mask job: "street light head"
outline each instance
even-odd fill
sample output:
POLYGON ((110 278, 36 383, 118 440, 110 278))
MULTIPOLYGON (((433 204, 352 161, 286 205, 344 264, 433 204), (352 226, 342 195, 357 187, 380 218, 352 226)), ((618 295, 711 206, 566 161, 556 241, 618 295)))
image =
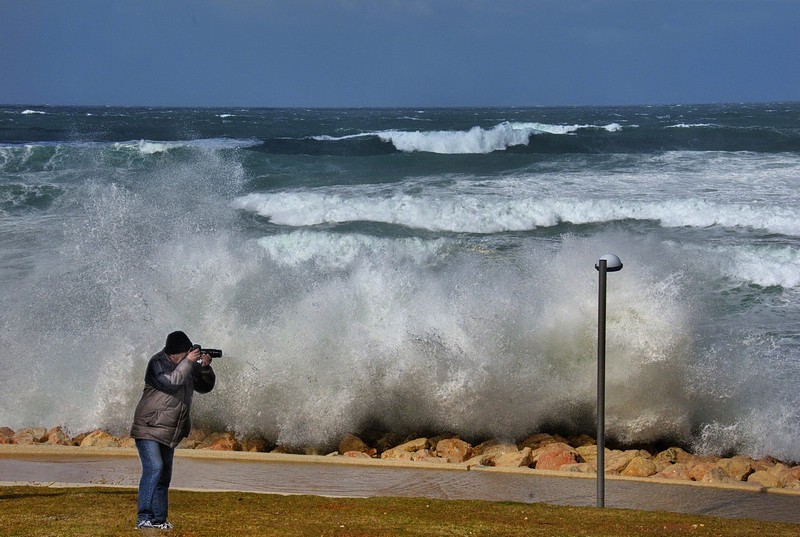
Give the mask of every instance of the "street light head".
MULTIPOLYGON (((624 267, 620 259, 617 255, 608 253, 602 256, 600 260, 606 260, 606 272, 613 272, 621 270, 624 267)), ((599 262, 595 266, 596 269, 599 270, 599 262)))

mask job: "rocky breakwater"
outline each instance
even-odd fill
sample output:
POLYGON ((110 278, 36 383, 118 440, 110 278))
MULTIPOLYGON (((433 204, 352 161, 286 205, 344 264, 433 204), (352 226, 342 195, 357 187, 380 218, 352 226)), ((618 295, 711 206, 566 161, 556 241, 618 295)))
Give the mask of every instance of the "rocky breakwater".
MULTIPOLYGON (((467 467, 501 467, 589 474, 596 474, 597 448, 594 439, 585 435, 568 438, 544 433, 534 434, 518 442, 505 442, 493 439, 472 445, 457 435, 446 434, 429 437, 413 437, 401 438, 394 434, 370 435, 363 438, 352 434, 345 435, 340 441, 337 450, 326 453, 311 448, 301 449, 275 445, 258 436, 238 436, 232 433, 195 429, 177 448, 186 449, 304 454, 357 459, 376 459, 388 461, 409 461, 419 463, 457 464, 467 467)), ((608 477, 615 475, 640 478, 692 481, 714 484, 733 484, 763 488, 776 488, 800 491, 800 466, 767 457, 757 459, 742 455, 727 457, 691 454, 677 446, 653 453, 645 449, 605 449, 605 472, 608 477)), ((103 430, 90 431, 71 437, 60 427, 50 428, 34 427, 15 430, 0 426, 0 444, 36 445, 40 444, 116 448, 133 448, 134 440, 127 436, 117 437, 103 430)))

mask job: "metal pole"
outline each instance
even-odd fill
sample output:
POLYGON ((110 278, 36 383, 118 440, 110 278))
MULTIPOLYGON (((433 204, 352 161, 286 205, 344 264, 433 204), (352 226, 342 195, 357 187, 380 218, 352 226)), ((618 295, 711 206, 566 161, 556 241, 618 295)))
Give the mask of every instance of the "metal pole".
POLYGON ((598 317, 598 348, 597 371, 597 472, 597 507, 604 507, 604 477, 605 467, 604 463, 605 437, 605 351, 606 319, 606 293, 607 271, 607 259, 600 259, 598 264, 599 276, 598 317))

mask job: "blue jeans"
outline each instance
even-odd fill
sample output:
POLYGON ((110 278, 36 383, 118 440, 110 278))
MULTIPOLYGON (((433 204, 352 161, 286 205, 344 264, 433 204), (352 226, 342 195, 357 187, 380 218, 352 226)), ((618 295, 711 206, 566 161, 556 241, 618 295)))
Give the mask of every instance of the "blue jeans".
POLYGON ((168 507, 168 491, 172 475, 174 449, 152 440, 145 440, 137 439, 135 442, 142 465, 142 474, 139 485, 137 511, 137 523, 147 520, 155 524, 166 522, 168 507))

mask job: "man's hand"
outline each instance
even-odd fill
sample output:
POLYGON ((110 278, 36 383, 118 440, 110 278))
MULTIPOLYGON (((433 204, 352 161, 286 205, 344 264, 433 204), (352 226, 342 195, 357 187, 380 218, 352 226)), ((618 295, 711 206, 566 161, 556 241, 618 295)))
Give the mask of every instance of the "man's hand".
MULTIPOLYGON (((193 347, 188 353, 186 357, 186 359, 192 362, 196 362, 201 359, 201 352, 199 347, 193 347)), ((204 355, 202 356, 206 356, 208 355, 204 355)))

